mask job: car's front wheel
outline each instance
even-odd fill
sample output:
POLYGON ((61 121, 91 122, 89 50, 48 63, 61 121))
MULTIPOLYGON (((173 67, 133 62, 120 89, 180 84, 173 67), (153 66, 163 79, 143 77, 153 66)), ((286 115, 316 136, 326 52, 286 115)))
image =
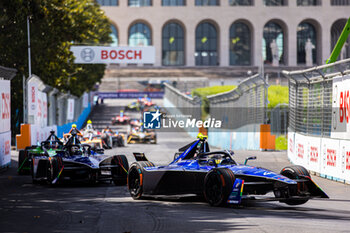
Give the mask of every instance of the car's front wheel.
MULTIPOLYGON (((310 175, 308 171, 303 167, 298 165, 293 165, 295 166, 288 166, 282 169, 283 170, 279 173, 282 175, 290 179, 295 180, 299 179, 305 176, 306 177, 310 177, 310 175)), ((305 198, 307 199, 291 199, 284 201, 283 202, 289 205, 300 205, 306 203, 309 199, 305 198)), ((307 191, 308 188, 306 184, 303 184, 301 188, 304 189, 301 191, 307 191)))
POLYGON ((204 195, 207 202, 212 206, 220 206, 225 205, 227 201, 229 196, 232 191, 232 189, 235 179, 235 177, 233 173, 230 169, 224 168, 219 169, 215 168, 210 171, 207 174, 204 181, 204 195))

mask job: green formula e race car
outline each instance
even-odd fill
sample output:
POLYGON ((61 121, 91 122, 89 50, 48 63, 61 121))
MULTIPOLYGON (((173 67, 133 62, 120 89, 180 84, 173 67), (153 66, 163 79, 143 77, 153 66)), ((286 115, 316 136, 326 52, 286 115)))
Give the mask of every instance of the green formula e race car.
POLYGON ((35 155, 45 154, 45 150, 44 147, 49 147, 50 149, 50 153, 55 153, 56 150, 62 150, 64 146, 63 142, 55 135, 55 131, 50 131, 50 136, 44 141, 39 144, 41 145, 34 145, 27 147, 23 150, 19 150, 18 161, 18 167, 17 171, 19 175, 27 175, 31 174, 32 161, 32 157, 35 155))

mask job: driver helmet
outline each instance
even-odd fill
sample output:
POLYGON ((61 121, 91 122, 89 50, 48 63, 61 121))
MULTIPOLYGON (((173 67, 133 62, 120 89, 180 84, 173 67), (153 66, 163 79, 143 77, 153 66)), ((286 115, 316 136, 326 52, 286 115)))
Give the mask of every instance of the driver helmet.
POLYGON ((71 156, 72 155, 82 154, 81 153, 80 148, 77 146, 72 146, 70 149, 71 156))
POLYGON ((87 123, 86 128, 89 129, 93 129, 92 125, 92 121, 90 120, 88 120, 87 123))

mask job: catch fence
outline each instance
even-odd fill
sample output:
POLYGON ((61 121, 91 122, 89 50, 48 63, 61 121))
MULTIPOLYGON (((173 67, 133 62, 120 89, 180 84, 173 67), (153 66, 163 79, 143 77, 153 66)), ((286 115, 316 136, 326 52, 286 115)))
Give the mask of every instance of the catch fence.
POLYGON ((337 100, 332 100, 333 92, 333 80, 335 77, 344 76, 350 73, 350 59, 346 59, 335 63, 320 66, 304 70, 291 72, 283 71, 283 73, 289 80, 289 129, 294 132, 301 133, 305 135, 315 136, 330 137, 332 130, 332 115, 337 114, 337 109, 332 108, 332 103, 337 100))

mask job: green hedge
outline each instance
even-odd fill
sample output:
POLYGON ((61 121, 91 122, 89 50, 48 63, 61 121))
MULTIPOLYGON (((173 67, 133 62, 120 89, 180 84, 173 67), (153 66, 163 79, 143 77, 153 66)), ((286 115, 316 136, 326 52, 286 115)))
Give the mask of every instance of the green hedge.
POLYGON ((201 109, 202 107, 202 120, 205 120, 210 111, 209 108, 209 102, 207 98, 207 96, 208 96, 229 91, 234 89, 238 86, 232 85, 228 85, 224 86, 215 86, 200 88, 193 89, 191 93, 193 97, 194 96, 197 96, 201 98, 202 102, 201 109))
POLYGON ((284 136, 280 136, 275 139, 275 149, 278 150, 287 150, 288 148, 288 142, 287 137, 283 135, 284 136))
POLYGON ((271 109, 278 105, 279 104, 284 104, 282 103, 288 104, 289 102, 289 90, 288 86, 272 85, 268 87, 268 108, 271 109))

